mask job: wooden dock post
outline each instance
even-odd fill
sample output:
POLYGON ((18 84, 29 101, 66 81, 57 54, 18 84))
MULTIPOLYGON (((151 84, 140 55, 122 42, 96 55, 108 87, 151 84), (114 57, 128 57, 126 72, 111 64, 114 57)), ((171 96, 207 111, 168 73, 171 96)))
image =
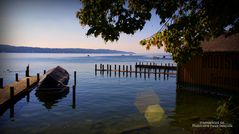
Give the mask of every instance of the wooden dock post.
POLYGON ((144 68, 144 77, 146 80, 146 68, 144 68))
POLYGON ((159 69, 158 73, 159 72, 158 74, 159 80, 161 76, 160 67, 159 69))
POLYGON ((74 85, 76 85, 76 71, 74 71, 74 85))
POLYGON ((95 73, 97 70, 97 64, 95 64, 95 73))
POLYGON ((130 76, 131 78, 132 70, 132 65, 130 65, 130 76))
POLYGON ((28 103, 30 99, 30 92, 28 88, 30 87, 30 79, 28 77, 26 83, 27 87, 26 85, 27 89, 27 98, 26 99, 28 103))
POLYGON ((148 78, 150 78, 150 68, 148 68, 148 78))
POLYGON ((0 78, 0 88, 3 88, 3 78, 0 78))
POLYGON ((109 65, 107 63, 107 70, 106 68, 107 72, 107 76, 108 75, 109 69, 109 65))
POLYGON ((136 61, 135 70, 135 76, 137 79, 137 63, 136 61))
POLYGON ((73 88, 72 95, 72 108, 75 109, 76 107, 76 85, 73 85, 72 90, 73 88))
POLYGON ((11 105, 15 104, 14 103, 14 87, 12 85, 10 88, 10 97, 11 105))
POLYGON ((120 72, 121 68, 119 64, 119 71, 118 74, 120 78, 120 72))
POLYGON ((44 70, 43 74, 46 74, 46 70, 44 70))
POLYGON ((40 80, 40 75, 41 74, 37 73, 37 82, 41 81, 40 80))
POLYGON ((19 81, 18 77, 18 73, 16 73, 15 76, 16 81, 18 82, 19 81))
POLYGON ((128 65, 126 65, 126 77, 128 77, 128 65))
POLYGON ((116 77, 116 63, 115 66, 115 70, 114 68, 115 74, 116 77))
POLYGON ((164 79, 165 81, 166 70, 167 64, 165 62, 164 71, 164 79))
POLYGON ((110 70, 110 78, 111 76, 111 65, 109 66, 110 70))
POLYGON ((31 87, 30 86, 30 80, 31 79, 27 78, 26 85, 27 88, 31 87))
POLYGON ((10 88, 10 118, 13 118, 14 116, 14 88, 12 85, 10 88))
POLYGON ((25 76, 28 77, 29 77, 29 63, 27 67, 26 66, 25 76))
POLYGON ((104 64, 102 64, 102 73, 103 75, 105 70, 104 69, 104 64))
POLYGON ((157 68, 154 68, 155 78, 158 76, 156 76, 157 74, 157 68))

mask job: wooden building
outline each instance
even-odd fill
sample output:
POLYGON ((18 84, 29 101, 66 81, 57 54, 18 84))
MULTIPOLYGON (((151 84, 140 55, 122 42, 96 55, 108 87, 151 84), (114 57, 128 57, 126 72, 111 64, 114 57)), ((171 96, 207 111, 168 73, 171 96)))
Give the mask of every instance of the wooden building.
POLYGON ((235 93, 239 94, 239 33, 226 38, 222 36, 210 41, 204 42, 201 44, 203 51, 203 56, 196 56, 192 58, 189 62, 183 65, 178 67, 178 77, 177 82, 179 88, 186 88, 186 89, 209 92, 220 92, 235 93))

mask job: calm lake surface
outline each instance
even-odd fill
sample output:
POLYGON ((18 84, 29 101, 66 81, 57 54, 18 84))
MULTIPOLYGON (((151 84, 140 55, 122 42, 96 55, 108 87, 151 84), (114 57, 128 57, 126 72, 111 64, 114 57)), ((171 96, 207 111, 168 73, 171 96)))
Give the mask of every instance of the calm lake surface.
POLYGON ((215 119, 216 115, 216 110, 218 103, 221 99, 216 97, 185 92, 176 92, 176 76, 172 75, 167 79, 163 80, 163 76, 155 79, 154 75, 146 78, 135 77, 135 73, 126 77, 122 73, 120 77, 112 72, 111 76, 105 74, 100 76, 99 71, 96 76, 94 70, 95 64, 128 65, 135 65, 135 62, 175 63, 170 59, 170 55, 167 55, 165 59, 152 59, 153 55, 132 55, 92 54, 64 54, 1 54, 0 62, 1 64, 0 77, 4 77, 4 85, 14 82, 15 78, 15 73, 19 73, 19 78, 25 75, 25 69, 28 64, 30 65, 30 75, 35 75, 49 69, 59 65, 66 69, 70 75, 70 79, 68 84, 70 88, 68 93, 52 98, 40 98, 35 95, 35 88, 30 94, 30 102, 27 102, 25 97, 16 103, 14 117, 10 118, 10 110, 8 109, 4 114, 0 116, 0 134, 12 134, 16 133, 21 134, 43 134, 41 133, 51 134, 55 133, 60 134, 82 133, 83 134, 113 134, 122 133, 124 134, 135 133, 139 134, 178 133, 182 134, 191 132, 192 123, 199 123, 199 121, 211 121, 215 119), (72 98, 73 74, 75 70, 77 73, 76 98, 75 107, 72 103, 72 98))

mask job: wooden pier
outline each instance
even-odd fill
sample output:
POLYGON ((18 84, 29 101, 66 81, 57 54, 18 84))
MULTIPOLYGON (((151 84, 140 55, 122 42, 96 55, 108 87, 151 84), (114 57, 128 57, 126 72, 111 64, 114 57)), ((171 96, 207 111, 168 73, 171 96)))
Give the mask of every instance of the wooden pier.
POLYGON ((177 66, 174 65, 169 63, 165 64, 160 64, 150 63, 146 64, 142 62, 140 62, 133 65, 113 65, 105 64, 107 65, 101 64, 99 65, 95 64, 95 74, 96 76, 98 71, 102 75, 106 73, 106 74, 111 76, 112 71, 115 75, 116 76, 118 72, 118 76, 120 77, 122 73, 124 77, 125 75, 127 78, 129 74, 130 78, 133 73, 134 73, 136 78, 139 74, 139 77, 142 77, 143 74, 144 78, 148 77, 149 79, 150 75, 154 74, 156 80, 157 77, 158 78, 162 77, 159 75, 163 75, 164 77, 164 79, 170 75, 176 75, 177 66))
POLYGON ((0 113, 4 111, 1 111, 5 109, 10 105, 11 102, 15 103, 18 99, 24 96, 33 89, 31 88, 33 87, 38 83, 39 79, 37 76, 28 76, 30 77, 25 77, 19 80, 14 82, 14 83, 7 85, 2 88, 0 88, 0 113))
POLYGON ((19 80, 18 73, 15 74, 15 82, 12 83, 5 86, 3 86, 3 78, 0 78, 0 114, 1 114, 9 107, 14 106, 15 102, 19 101, 18 100, 26 95, 27 95, 27 101, 29 101, 29 94, 30 92, 37 83, 38 83, 40 79, 40 75, 38 72, 36 76, 30 76, 29 73, 29 64, 26 69, 25 75, 26 76, 20 79, 19 80))

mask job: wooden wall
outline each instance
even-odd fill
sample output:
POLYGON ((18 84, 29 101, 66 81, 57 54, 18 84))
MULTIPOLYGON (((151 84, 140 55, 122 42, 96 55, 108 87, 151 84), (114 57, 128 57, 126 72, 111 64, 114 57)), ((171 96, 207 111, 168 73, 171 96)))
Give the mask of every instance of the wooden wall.
POLYGON ((201 87, 212 87, 220 89, 234 91, 239 92, 239 52, 207 52, 200 56, 196 56, 191 59, 187 64, 183 65, 178 68, 178 82, 181 83, 185 83, 190 84, 201 87))

